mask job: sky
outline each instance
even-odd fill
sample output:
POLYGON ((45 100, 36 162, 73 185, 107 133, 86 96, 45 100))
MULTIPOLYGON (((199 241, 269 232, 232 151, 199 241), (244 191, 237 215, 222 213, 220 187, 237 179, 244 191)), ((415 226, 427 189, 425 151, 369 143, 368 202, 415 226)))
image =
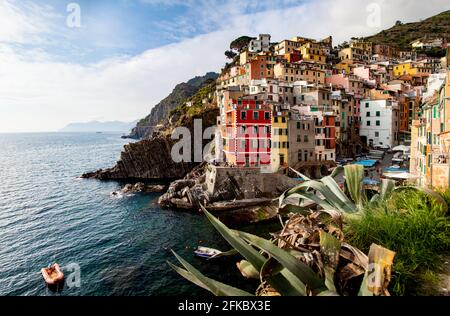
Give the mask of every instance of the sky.
POLYGON ((0 132, 34 132, 55 131, 72 122, 105 121, 133 121, 147 115, 153 106, 170 93, 176 84, 210 71, 219 72, 227 60, 224 55, 231 41, 241 35, 256 36, 261 33, 270 33, 274 42, 298 35, 320 39, 332 35, 336 44, 357 36, 367 36, 393 26, 397 20, 413 22, 450 9, 450 2, 446 0, 413 1, 407 0, 296 0, 81 0, 75 1, 53 0, 0 0, 0 132))

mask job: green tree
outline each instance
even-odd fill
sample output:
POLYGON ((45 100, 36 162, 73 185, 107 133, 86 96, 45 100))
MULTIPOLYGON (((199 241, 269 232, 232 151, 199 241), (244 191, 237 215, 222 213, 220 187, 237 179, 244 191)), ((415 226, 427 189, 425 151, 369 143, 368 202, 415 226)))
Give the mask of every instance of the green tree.
POLYGON ((229 59, 233 59, 237 56, 237 52, 236 54, 235 52, 231 50, 228 50, 225 52, 225 56, 229 59))
POLYGON ((248 36, 241 36, 230 43, 230 49, 235 51, 240 52, 246 48, 247 48, 251 40, 256 39, 248 36))

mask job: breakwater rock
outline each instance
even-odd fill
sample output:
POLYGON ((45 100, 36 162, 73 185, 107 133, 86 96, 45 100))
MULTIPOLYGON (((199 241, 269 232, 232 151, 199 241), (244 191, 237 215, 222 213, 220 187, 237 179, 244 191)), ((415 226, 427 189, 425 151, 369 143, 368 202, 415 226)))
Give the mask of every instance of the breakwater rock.
POLYGON ((262 174, 258 168, 236 168, 215 166, 208 163, 204 163, 197 167, 184 178, 173 182, 166 193, 157 202, 164 208, 172 208, 190 210, 199 210, 201 204, 210 211, 229 219, 233 218, 232 222, 236 221, 250 223, 270 219, 277 215, 278 197, 285 191, 295 186, 299 182, 282 174, 277 173, 269 174, 262 174))

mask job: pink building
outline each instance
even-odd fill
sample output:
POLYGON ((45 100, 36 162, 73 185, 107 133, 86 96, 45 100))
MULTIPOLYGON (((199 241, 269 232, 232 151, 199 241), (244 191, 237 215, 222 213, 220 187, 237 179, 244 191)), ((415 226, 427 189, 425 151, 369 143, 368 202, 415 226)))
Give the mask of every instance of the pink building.
POLYGON ((346 76, 343 74, 335 74, 327 77, 325 81, 326 85, 330 85, 334 88, 338 89, 343 88, 348 93, 353 93, 357 97, 364 97, 366 90, 365 92, 364 84, 363 80, 355 76, 346 76))

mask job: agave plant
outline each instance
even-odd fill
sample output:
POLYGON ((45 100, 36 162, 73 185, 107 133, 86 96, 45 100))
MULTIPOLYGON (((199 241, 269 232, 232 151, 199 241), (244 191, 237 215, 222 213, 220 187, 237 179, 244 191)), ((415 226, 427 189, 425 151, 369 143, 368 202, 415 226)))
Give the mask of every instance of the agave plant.
POLYGON ((281 211, 292 212, 301 212, 305 210, 305 203, 310 208, 312 202, 325 210, 335 210, 347 214, 355 214, 374 203, 378 203, 383 202, 390 198, 394 191, 409 190, 419 190, 434 198, 438 202, 447 207, 445 200, 438 194, 428 189, 408 186, 396 187, 394 180, 383 179, 379 189, 379 193, 374 195, 369 201, 368 197, 368 193, 363 184, 364 174, 364 167, 357 165, 348 165, 344 167, 337 167, 331 175, 318 180, 312 180, 298 172, 298 174, 307 181, 287 191, 279 198, 279 207, 281 211), (343 188, 340 187, 335 178, 344 172, 345 182, 343 188))
MULTIPOLYGON (((261 283, 255 295, 317 296, 358 295, 386 295, 390 275, 386 273, 377 278, 383 282, 377 285, 367 281, 370 272, 369 267, 381 260, 387 266, 381 271, 388 271, 395 253, 374 244, 368 257, 357 249, 343 242, 341 213, 330 211, 321 211, 305 215, 298 214, 292 215, 280 233, 274 235, 272 240, 267 240, 257 236, 228 228, 204 208, 202 209, 212 224, 224 238, 235 249, 229 253, 237 252, 245 259, 238 263, 238 267, 243 275, 248 278, 258 278, 261 283)), ((204 275, 175 253, 176 257, 183 267, 179 267, 168 262, 173 269, 186 279, 218 296, 245 296, 253 294, 214 280, 204 275)), ((371 273, 381 274, 378 270, 371 273)))

